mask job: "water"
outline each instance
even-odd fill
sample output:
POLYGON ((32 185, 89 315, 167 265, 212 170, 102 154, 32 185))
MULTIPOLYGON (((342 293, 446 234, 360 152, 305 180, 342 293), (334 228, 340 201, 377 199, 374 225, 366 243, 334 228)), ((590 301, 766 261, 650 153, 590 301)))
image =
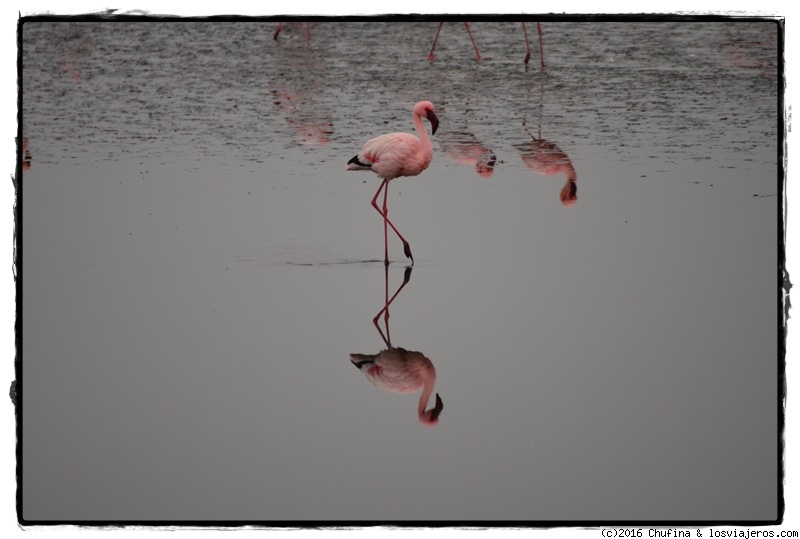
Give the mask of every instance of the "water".
POLYGON ((23 518, 30 520, 380 520, 774 520, 777 516, 777 406, 778 34, 772 23, 544 23, 545 71, 540 69, 535 24, 527 24, 534 54, 527 70, 521 24, 485 21, 471 26, 484 60, 478 63, 463 24, 445 23, 431 63, 426 58, 437 23, 312 23, 309 45, 304 24, 287 23, 274 41, 275 23, 25 23, 23 30, 23 129, 31 159, 22 181, 23 369, 23 518), (369 204, 380 182, 371 172, 345 172, 345 164, 372 135, 413 129, 410 109, 422 98, 434 102, 441 122, 430 167, 418 177, 391 182, 388 201, 392 220, 410 243, 416 260, 407 283, 390 305, 388 337, 380 310, 402 284, 407 263, 400 242, 390 235, 391 266, 384 269, 381 218, 369 204), (375 387, 350 364, 350 353, 378 354, 389 342, 431 359, 443 405, 438 425, 429 429, 417 421, 418 394, 393 394, 375 387))

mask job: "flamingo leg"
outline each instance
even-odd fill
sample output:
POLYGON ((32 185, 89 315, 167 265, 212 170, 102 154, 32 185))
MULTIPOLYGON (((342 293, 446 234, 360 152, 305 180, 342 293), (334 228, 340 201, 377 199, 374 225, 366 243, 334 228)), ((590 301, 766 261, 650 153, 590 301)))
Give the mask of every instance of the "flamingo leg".
POLYGON ((307 31, 307 41, 310 45, 311 38, 310 23, 308 22, 306 23, 307 31))
POLYGON ((483 60, 482 59, 477 46, 472 35, 468 22, 464 22, 465 27, 468 33, 471 40, 476 53, 477 59, 479 61, 483 60))
MULTIPOLYGON (((399 232, 393 223, 388 219, 388 215, 378 206, 377 199, 380 194, 381 190, 385 188, 388 192, 388 180, 384 179, 381 185, 372 200, 371 204, 385 220, 385 223, 389 225, 394 231, 403 243, 404 247, 404 253, 407 258, 410 258, 413 265, 413 256, 411 252, 409 243, 405 239, 399 232)), ((388 264, 388 255, 385 258, 385 263, 388 264)), ((386 198, 384 198, 384 205, 386 202, 386 198)), ((385 243, 388 245, 388 239, 385 243)), ((388 246, 387 247, 387 254, 388 252, 388 246)))
POLYGON ((282 22, 280 22, 274 34, 273 39, 276 40, 277 40, 282 28, 282 22))
POLYGON ((527 66, 531 56, 531 50, 530 46, 527 32, 526 27, 524 22, 522 22, 522 27, 524 34, 527 51, 524 61, 525 65, 527 66))
POLYGON ((542 31, 541 26, 539 22, 537 22, 537 26, 539 38, 540 51, 541 63, 541 67, 543 71, 546 67, 545 64, 543 50, 543 42, 542 31))
POLYGON ((395 292, 391 298, 388 298, 388 266, 385 266, 385 305, 383 309, 377 313, 373 319, 373 323, 378 330, 387 347, 391 347, 388 321, 389 317, 388 309, 391 304, 410 280, 412 266, 406 266, 404 273, 404 278, 403 282, 395 292), (385 335, 379 324, 379 320, 382 314, 384 314, 384 322, 386 326, 386 332, 385 335))
MULTIPOLYGON (((388 209, 387 205, 388 189, 388 180, 384 189, 383 206, 384 228, 385 252, 385 265, 387 268, 389 264, 388 253, 388 209)), ((386 295, 388 299, 388 283, 387 285, 387 290, 386 295)), ((388 320, 388 308, 386 314, 388 320)), ((388 328, 387 333, 388 335, 388 328)))
POLYGON ((438 40, 439 34, 444 23, 442 22, 441 21, 437 30, 435 38, 431 49, 427 58, 430 61, 434 60, 434 49, 436 44, 438 40))

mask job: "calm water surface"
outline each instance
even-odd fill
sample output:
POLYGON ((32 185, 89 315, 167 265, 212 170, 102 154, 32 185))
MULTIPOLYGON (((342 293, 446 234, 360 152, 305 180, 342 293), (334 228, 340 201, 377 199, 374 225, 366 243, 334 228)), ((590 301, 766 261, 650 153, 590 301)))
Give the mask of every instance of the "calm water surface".
POLYGON ((527 70, 521 24, 484 21, 471 26, 484 60, 477 63, 463 24, 445 23, 431 63, 426 58, 438 23, 314 23, 309 45, 304 24, 286 23, 275 41, 276 22, 204 23, 24 23, 23 27, 23 129, 31 162, 21 182, 24 376, 23 515, 27 520, 526 520, 772 520, 778 517, 777 405, 778 26, 771 23, 544 23, 545 71, 540 68, 535 24, 528 24, 534 54, 527 70), (390 235, 390 267, 384 269, 382 220, 369 203, 380 183, 373 173, 344 171, 365 140, 388 131, 413 131, 411 108, 422 98, 434 102, 440 119, 431 166, 417 178, 392 181, 388 198, 392 220, 411 244, 416 262, 409 273, 400 242, 390 235), (435 428, 419 424, 418 393, 394 394, 374 386, 351 364, 350 354, 377 354, 389 346, 418 352, 432 363, 443 408, 435 428), (408 276, 385 316, 373 320, 408 276))

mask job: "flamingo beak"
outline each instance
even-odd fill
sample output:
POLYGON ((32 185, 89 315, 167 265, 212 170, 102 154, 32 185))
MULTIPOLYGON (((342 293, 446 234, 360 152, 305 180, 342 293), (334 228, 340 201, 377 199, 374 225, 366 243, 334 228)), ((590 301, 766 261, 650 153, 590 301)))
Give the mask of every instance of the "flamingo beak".
POLYGON ((436 395, 436 400, 434 408, 431 411, 431 421, 436 421, 441 413, 443 409, 443 403, 438 393, 436 395))
POLYGON ((427 119, 429 120, 432 126, 432 135, 435 134, 439 124, 439 120, 435 113, 434 114, 433 110, 428 109, 426 112, 427 119))

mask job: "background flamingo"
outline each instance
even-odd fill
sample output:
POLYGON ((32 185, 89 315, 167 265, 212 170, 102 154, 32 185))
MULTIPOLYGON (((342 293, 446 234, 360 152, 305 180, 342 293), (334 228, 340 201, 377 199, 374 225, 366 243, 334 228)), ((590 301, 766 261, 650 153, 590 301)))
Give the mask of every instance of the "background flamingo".
POLYGON ((389 265, 388 252, 388 238, 387 225, 391 227, 403 243, 405 255, 413 261, 409 244, 388 218, 387 196, 388 192, 388 182, 397 177, 418 175, 427 168, 432 159, 432 145, 422 122, 423 116, 429 120, 434 135, 438 127, 439 121, 435 113, 433 104, 429 101, 421 101, 416 104, 413 111, 413 119, 417 136, 407 133, 392 133, 379 136, 366 142, 361 151, 347 162, 347 170, 372 170, 383 180, 371 203, 384 219, 385 265, 389 265), (384 190, 383 209, 379 208, 376 201, 382 189, 384 190))
MULTIPOLYGON (((277 40, 280 33, 282 29, 282 22, 280 22, 274 34, 273 39, 277 40)), ((311 43, 310 42, 311 38, 310 26, 310 23, 306 23, 307 42, 311 43)))
MULTIPOLYGON (((526 66, 527 66, 531 56, 531 50, 526 27, 524 22, 522 22, 522 26, 527 50, 524 62, 526 66)), ((537 27, 539 38, 541 64, 541 68, 545 69, 545 65, 543 51, 543 42, 541 24, 537 21, 537 27)), ((478 62, 482 60, 480 53, 474 39, 468 22, 464 22, 465 28, 466 28, 475 50, 478 62)), ((438 40, 439 34, 444 23, 445 22, 440 22, 433 44, 428 56, 428 60, 432 60, 435 58, 434 53, 434 49, 438 40)))

